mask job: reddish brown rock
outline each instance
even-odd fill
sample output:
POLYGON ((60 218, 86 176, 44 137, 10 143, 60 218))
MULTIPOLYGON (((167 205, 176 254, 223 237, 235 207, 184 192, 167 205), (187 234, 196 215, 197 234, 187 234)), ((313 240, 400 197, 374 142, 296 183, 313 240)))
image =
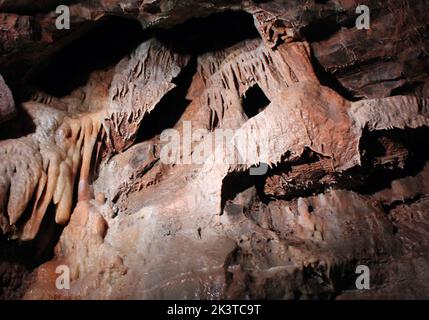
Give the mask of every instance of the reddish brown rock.
POLYGON ((10 90, 4 81, 3 77, 0 74, 0 122, 4 122, 4 121, 8 120, 15 115, 16 112, 14 100, 12 94, 10 90))
MULTIPOLYGON (((371 30, 355 29, 357 1, 314 2, 302 1, 99 1, 73 1, 70 31, 56 30, 54 9, 58 2, 0 1, 0 40, 0 70, 17 97, 18 115, 0 129, 0 247, 19 252, 28 245, 32 250, 23 251, 21 259, 10 261, 0 253, 0 275, 6 279, 1 297, 35 299, 296 299, 425 298, 429 297, 428 216, 428 154, 426 150, 429 119, 426 65, 428 44, 425 29, 424 2, 364 1, 371 9, 371 30), (175 163, 165 162, 165 129, 174 129, 181 143, 175 163), (371 269, 371 290, 361 291, 355 286, 356 265, 365 264, 371 269), (61 290, 56 285, 58 266, 70 269, 70 290, 61 290), (230 162, 216 162, 229 148, 234 152, 230 162), (187 142, 187 130, 199 130, 199 138, 187 142), (252 175, 256 165, 269 166, 262 175, 252 175), (227 147, 215 139, 220 130, 231 133, 222 138, 227 147), (105 48, 102 38, 108 30, 112 34, 105 48), (34 259, 29 266, 22 262, 28 257, 34 259), (19 123, 29 123, 27 131, 19 123), (10 294, 15 286, 20 294, 10 294), (126 29, 127 35, 114 33, 126 29)), ((0 81, 0 121, 8 119, 14 108, 9 89, 0 81)))

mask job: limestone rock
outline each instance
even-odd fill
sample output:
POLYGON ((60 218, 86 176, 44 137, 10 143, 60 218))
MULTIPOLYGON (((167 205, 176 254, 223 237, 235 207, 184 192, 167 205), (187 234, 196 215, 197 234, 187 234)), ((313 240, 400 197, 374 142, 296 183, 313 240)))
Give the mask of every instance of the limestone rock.
POLYGON ((4 121, 8 120, 15 115, 16 112, 14 100, 12 94, 10 90, 4 81, 3 77, 0 74, 0 122, 4 122, 4 121))
POLYGON ((49 299, 376 299, 429 298, 429 157, 428 150, 429 105, 427 65, 428 41, 424 1, 365 1, 371 10, 371 27, 368 31, 355 28, 357 1, 205 1, 189 0, 111 1, 73 1, 70 5, 72 30, 57 30, 55 8, 61 1, 5 1, 0 1, 0 70, 10 87, 0 78, 0 298, 49 299), (360 291, 355 286, 356 266, 364 264, 371 269, 371 290, 360 291), (71 290, 59 290, 55 284, 57 266, 67 266, 70 271, 71 290))

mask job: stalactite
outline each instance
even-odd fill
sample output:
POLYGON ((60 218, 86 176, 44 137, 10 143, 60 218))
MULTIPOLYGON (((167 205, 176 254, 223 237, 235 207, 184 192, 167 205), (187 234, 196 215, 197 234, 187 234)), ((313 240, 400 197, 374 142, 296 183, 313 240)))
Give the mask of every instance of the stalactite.
MULTIPOLYGON (((232 164, 218 163, 214 161, 217 153, 223 153, 223 146, 218 147, 210 156, 199 174, 196 185, 196 190, 204 190, 204 195, 208 193, 208 198, 203 196, 203 203, 213 202, 212 198, 217 199, 214 208, 214 212, 221 212, 221 191, 223 179, 229 174, 243 171, 261 163, 266 163, 270 168, 281 162, 293 161, 299 159, 307 148, 331 160, 333 171, 340 172, 361 165, 361 153, 359 147, 363 129, 378 130, 397 128, 402 129, 406 127, 417 128, 429 125, 429 99, 410 97, 394 97, 361 101, 353 103, 346 100, 334 91, 315 82, 305 81, 291 86, 276 97, 266 109, 245 123, 235 134, 230 142, 238 154, 245 161, 232 164), (214 189, 208 189, 206 180, 219 182, 211 184, 214 189), (249 154, 249 145, 253 150, 249 154)), ((190 192, 199 193, 194 190, 190 192)))
POLYGON ((199 58, 198 70, 205 88, 194 87, 189 90, 192 97, 199 89, 199 102, 202 108, 209 108, 215 116, 210 117, 213 119, 217 117, 222 127, 224 117, 229 114, 226 110, 230 109, 230 112, 235 113, 242 111, 240 100, 252 85, 258 84, 266 96, 272 101, 278 94, 289 86, 301 81, 318 81, 313 69, 310 59, 310 50, 308 44, 304 42, 291 43, 280 45, 276 50, 266 47, 262 39, 255 39, 246 41, 220 52, 206 54, 199 58))
MULTIPOLYGON (((104 112, 96 112, 92 114, 84 114, 79 118, 71 118, 65 117, 61 125, 56 131, 56 140, 46 140, 36 147, 38 142, 41 138, 40 134, 19 139, 6 141, 0 144, 0 157, 2 161, 0 169, 4 172, 0 185, 1 197, 0 213, 3 215, 7 212, 9 226, 17 224, 28 204, 32 206, 31 215, 24 224, 18 236, 23 240, 32 240, 37 234, 44 217, 51 203, 56 206, 55 221, 59 224, 66 224, 71 214, 75 179, 79 173, 79 181, 78 200, 86 200, 91 198, 89 183, 93 152, 101 126, 101 121, 105 114, 104 112), (7 211, 4 204, 8 194, 7 211), (30 199, 35 199, 31 204, 30 199)), ((8 233, 8 229, 2 222, 3 233, 8 233)))
POLYGON ((60 169, 60 181, 56 188, 62 190, 58 194, 57 198, 54 198, 54 204, 57 204, 56 211, 55 220, 57 224, 65 225, 68 221, 71 213, 72 208, 73 192, 73 186, 74 178, 70 167, 68 163, 62 162, 60 169))
MULTIPOLYGON (((126 59, 118 65, 118 74, 112 81, 110 94, 106 99, 107 106, 103 109, 92 108, 88 106, 89 110, 75 114, 77 109, 73 100, 72 105, 58 110, 55 105, 48 105, 35 101, 27 103, 25 107, 33 118, 37 126, 37 133, 15 140, 10 140, 0 143, 0 173, 5 172, 0 177, 0 225, 3 233, 26 241, 34 239, 38 233, 43 220, 51 204, 55 207, 55 223, 62 225, 67 224, 73 209, 74 189, 77 181, 77 202, 93 199, 91 188, 91 175, 99 158, 101 149, 104 144, 113 151, 119 151, 131 144, 139 123, 147 113, 154 109, 163 96, 175 86, 172 81, 189 61, 189 57, 172 53, 157 41, 150 40, 139 47, 130 60, 126 59), (143 91, 134 89, 152 86, 158 94, 150 93, 150 97, 142 95, 143 91), (19 220, 27 207, 31 207, 31 213, 24 222, 19 220), (153 65, 158 65, 157 72, 153 72, 153 65), (4 204, 8 200, 7 209, 4 204)), ((49 96, 42 101, 54 101, 49 96)), ((89 81, 88 86, 94 85, 89 81)))

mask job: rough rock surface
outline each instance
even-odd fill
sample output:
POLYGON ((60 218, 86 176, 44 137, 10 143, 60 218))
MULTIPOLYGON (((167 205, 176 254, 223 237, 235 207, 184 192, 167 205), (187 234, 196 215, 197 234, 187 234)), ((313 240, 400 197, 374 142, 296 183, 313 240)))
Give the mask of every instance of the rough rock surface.
POLYGON ((4 81, 3 77, 0 74, 0 122, 3 122, 9 120, 15 113, 16 112, 14 100, 11 92, 9 88, 4 81))
POLYGON ((70 1, 71 30, 57 30, 55 8, 61 1, 5 1, 0 1, 0 71, 16 96, 17 112, 10 92, 0 76, 0 81, 0 147, 0 297, 34 299, 245 299, 249 298, 302 299, 429 298, 429 155, 427 151, 429 118, 429 44, 426 1, 367 1, 339 0, 317 1, 208 1, 202 0, 70 1), (165 129, 175 129, 182 144, 174 155, 177 163, 165 163, 165 129), (371 10, 371 30, 355 29, 357 4, 366 4, 371 10), (355 283, 357 265, 367 265, 371 271, 371 289, 357 290, 355 283), (67 291, 56 288, 57 266, 69 267, 71 286, 67 291), (216 162, 225 155, 225 147, 215 143, 221 129, 234 161, 216 162), (269 169, 261 175, 252 175, 256 167, 266 164, 269 169), (199 131, 199 138, 186 143, 188 131, 199 131))

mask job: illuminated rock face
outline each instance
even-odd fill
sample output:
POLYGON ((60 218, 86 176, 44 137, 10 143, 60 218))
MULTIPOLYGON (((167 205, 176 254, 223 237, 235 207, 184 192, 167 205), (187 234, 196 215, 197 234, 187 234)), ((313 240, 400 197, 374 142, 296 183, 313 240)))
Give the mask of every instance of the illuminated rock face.
POLYGON ((354 29, 354 1, 305 5, 299 0, 284 2, 186 1, 175 7, 175 1, 91 1, 78 1, 71 6, 73 31, 55 30, 55 1, 40 2, 38 6, 25 2, 0 1, 1 17, 0 71, 17 96, 17 112, 9 89, 0 77, 0 135, 0 247, 0 271, 16 282, 2 280, 2 297, 35 299, 256 298, 428 298, 429 264, 428 247, 429 231, 427 128, 429 124, 429 104, 425 54, 428 42, 418 31, 425 25, 421 12, 423 2, 415 1, 401 11, 400 28, 393 28, 386 22, 398 4, 392 2, 390 11, 383 14, 378 1, 367 1, 373 10, 371 31, 354 29), (225 139, 241 157, 250 144, 255 152, 248 154, 244 162, 215 162, 216 157, 225 152, 223 144, 212 143, 220 130, 231 132, 225 139), (165 129, 174 129, 180 141, 178 163, 165 163, 165 129), (371 290, 356 290, 356 265, 367 265, 371 272, 371 290), (59 289, 56 284, 58 265, 70 269, 70 290, 59 289), (261 163, 269 166, 262 175, 250 174, 261 163), (188 142, 188 130, 201 132, 198 140, 188 142), (406 55, 399 39, 407 33, 406 55), (108 12, 138 21, 106 17, 108 12), (197 163, 184 161, 204 152, 197 163), (34 36, 32 26, 38 26, 39 37, 34 36), (392 43, 381 43, 378 39, 392 38, 392 43))

